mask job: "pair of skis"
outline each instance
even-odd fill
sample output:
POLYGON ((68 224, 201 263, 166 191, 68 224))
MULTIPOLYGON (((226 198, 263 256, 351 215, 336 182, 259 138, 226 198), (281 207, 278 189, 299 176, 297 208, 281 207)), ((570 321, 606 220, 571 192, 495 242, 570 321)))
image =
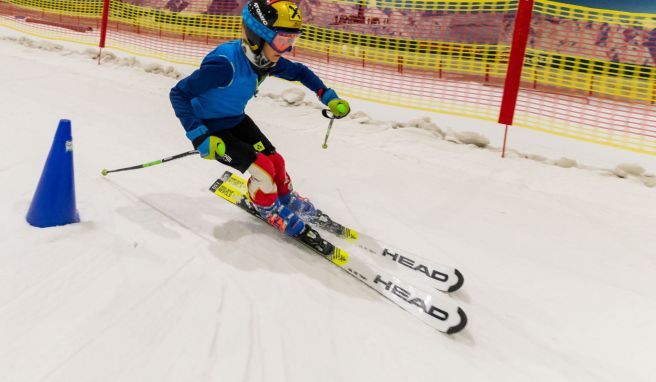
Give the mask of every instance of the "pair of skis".
MULTIPOLYGON (((437 330, 449 334, 461 331, 467 323, 467 318, 463 310, 442 293, 436 293, 433 288, 443 292, 452 292, 460 288, 464 281, 462 274, 456 269, 438 264, 431 264, 423 260, 386 248, 372 237, 354 230, 334 221, 318 209, 316 215, 306 219, 306 229, 298 236, 293 238, 341 268, 397 305, 437 330), (322 237, 315 227, 351 244, 347 251, 322 237), (400 278, 398 274, 403 274, 421 284, 422 289, 400 278)), ((227 171, 209 188, 212 192, 256 217, 262 219, 248 196, 246 181, 239 176, 227 171)))

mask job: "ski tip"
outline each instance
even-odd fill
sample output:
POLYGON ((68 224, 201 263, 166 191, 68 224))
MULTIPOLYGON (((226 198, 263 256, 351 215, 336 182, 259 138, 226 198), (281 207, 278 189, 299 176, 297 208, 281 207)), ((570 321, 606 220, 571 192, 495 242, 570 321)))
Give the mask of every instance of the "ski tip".
POLYGON ((448 334, 453 334, 461 331, 466 326, 468 319, 466 315, 462 309, 458 308, 457 312, 460 318, 460 320, 459 324, 450 328, 445 332, 448 334))
POLYGON ((454 272, 456 276, 458 281, 455 284, 448 288, 447 292, 450 293, 456 291, 461 288, 464 283, 464 277, 461 272, 457 269, 455 269, 454 272))

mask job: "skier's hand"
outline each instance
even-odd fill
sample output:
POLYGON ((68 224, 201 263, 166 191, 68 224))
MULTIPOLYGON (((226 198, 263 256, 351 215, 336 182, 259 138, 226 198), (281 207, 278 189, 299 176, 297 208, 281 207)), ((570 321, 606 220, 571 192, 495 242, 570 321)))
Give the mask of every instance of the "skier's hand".
POLYGON ((342 118, 350 113, 350 107, 348 102, 344 100, 339 98, 335 91, 331 89, 323 89, 318 92, 318 94, 322 102, 329 107, 332 114, 337 118, 342 118))
POLYGON ((214 160, 217 156, 222 158, 225 154, 226 147, 222 139, 218 137, 214 136, 208 136, 197 148, 202 158, 210 160, 214 160))
POLYGON ((349 114, 350 111, 350 107, 348 102, 344 100, 340 99, 334 99, 329 102, 327 106, 329 107, 331 112, 335 118, 342 118, 349 114))

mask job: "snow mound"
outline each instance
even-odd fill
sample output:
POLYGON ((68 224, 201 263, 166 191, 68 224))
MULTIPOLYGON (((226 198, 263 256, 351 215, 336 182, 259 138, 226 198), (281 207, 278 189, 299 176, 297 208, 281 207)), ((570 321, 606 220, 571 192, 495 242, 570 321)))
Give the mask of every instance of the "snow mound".
POLYGON ((473 145, 480 148, 484 148, 488 146, 490 142, 488 138, 481 134, 476 132, 453 132, 453 136, 458 143, 464 144, 473 145))
POLYGON ((64 56, 79 56, 98 61, 100 58, 100 64, 110 64, 115 66, 135 68, 143 70, 145 72, 169 77, 178 79, 184 76, 172 66, 165 66, 159 63, 151 63, 143 64, 140 60, 133 56, 128 56, 122 57, 112 52, 106 50, 101 53, 98 48, 88 48, 81 50, 77 50, 58 44, 44 40, 36 40, 25 37, 21 37, 1 36, 0 39, 14 42, 29 48, 58 53, 64 56))
POLYGON ((307 107, 320 110, 326 107, 324 105, 316 101, 305 101, 305 92, 301 89, 297 87, 293 88, 289 88, 282 91, 278 94, 269 92, 258 93, 258 97, 267 98, 276 101, 279 105, 289 107, 307 107))
POLYGON ((31 48, 36 49, 53 52, 64 52, 65 50, 64 46, 51 42, 43 40, 35 40, 24 37, 15 38, 11 37, 3 37, 4 40, 14 41, 23 46, 31 48))
POLYGON ((301 89, 297 88, 290 88, 283 91, 280 96, 288 105, 292 106, 296 106, 300 105, 303 101, 305 96, 305 92, 301 89))
POLYGON ((405 122, 392 122, 392 128, 398 129, 399 128, 417 128, 425 130, 430 132, 442 139, 445 137, 445 134, 441 128, 431 121, 430 117, 425 117, 416 119, 405 122))
POLYGON ((367 124, 372 123, 373 119, 366 113, 362 111, 358 111, 350 113, 349 118, 358 123, 363 124, 367 124))
POLYGON ((174 67, 170 66, 165 66, 155 63, 151 63, 143 66, 144 71, 148 73, 156 74, 160 74, 168 77, 175 78, 181 78, 182 74, 177 71, 174 67))
POLYGON ((148 73, 169 77, 177 79, 182 78, 183 74, 181 73, 172 66, 165 66, 158 63, 150 63, 144 64, 133 56, 123 57, 119 56, 112 52, 105 51, 101 52, 91 49, 86 49, 85 54, 90 58, 96 60, 100 59, 101 64, 140 69, 148 73))
POLYGON ((644 185, 651 188, 656 187, 656 175, 650 174, 648 174, 641 177, 641 181, 642 181, 644 185))
POLYGON ((559 167, 566 168, 573 168, 578 167, 578 164, 576 160, 568 158, 563 157, 553 162, 554 165, 559 167))
POLYGON ((656 174, 646 173, 646 170, 641 166, 636 164, 628 163, 622 163, 617 166, 613 169, 603 171, 603 173, 622 179, 633 179, 638 181, 650 188, 656 187, 656 174))
MULTIPOLYGON (((635 164, 628 163, 625 163, 618 165, 615 169, 616 172, 621 173, 627 175, 641 176, 645 173, 645 169, 639 165, 635 164)), ((625 177, 627 176, 623 176, 621 177, 625 177)))

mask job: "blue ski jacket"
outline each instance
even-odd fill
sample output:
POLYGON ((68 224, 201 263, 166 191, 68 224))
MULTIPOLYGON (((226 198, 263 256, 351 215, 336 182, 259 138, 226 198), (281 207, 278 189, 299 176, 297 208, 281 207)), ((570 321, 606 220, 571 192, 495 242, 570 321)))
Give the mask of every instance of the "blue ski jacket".
POLYGON ((273 68, 266 74, 260 76, 242 51, 241 40, 233 40, 220 45, 204 58, 199 69, 180 81, 170 90, 170 99, 176 115, 180 120, 186 132, 187 137, 195 144, 215 132, 236 126, 245 116, 245 108, 248 101, 256 94, 259 84, 269 75, 292 81, 298 81, 321 96, 327 88, 317 75, 303 64, 293 62, 281 57, 273 68))

